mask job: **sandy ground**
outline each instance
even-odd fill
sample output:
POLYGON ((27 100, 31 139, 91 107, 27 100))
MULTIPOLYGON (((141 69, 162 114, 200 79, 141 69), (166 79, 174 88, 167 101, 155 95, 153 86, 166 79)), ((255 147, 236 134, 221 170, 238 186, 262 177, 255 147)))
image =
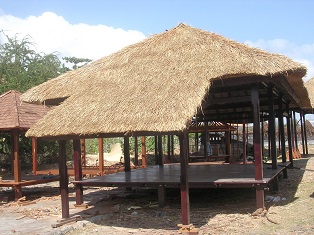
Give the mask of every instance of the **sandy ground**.
MULTIPOLYGON (((177 224, 181 223, 180 194, 179 190, 167 190, 167 206, 161 209, 157 207, 157 191, 152 189, 134 189, 130 190, 113 188, 89 188, 84 191, 84 199, 88 208, 75 208, 75 195, 72 188, 70 188, 70 215, 76 218, 77 222, 67 223, 61 226, 61 204, 57 182, 47 184, 25 187, 23 191, 26 201, 12 202, 13 194, 11 189, 2 188, 0 195, 0 234, 67 234, 71 235, 80 234, 110 234, 114 235, 133 234, 161 234, 165 235, 178 234, 177 224)), ((256 211, 255 204, 255 189, 199 189, 190 191, 191 213, 191 222, 198 230, 198 234, 314 234, 314 159, 308 156, 294 161, 294 168, 288 170, 288 179, 279 179, 279 192, 266 192, 266 211, 256 211)))

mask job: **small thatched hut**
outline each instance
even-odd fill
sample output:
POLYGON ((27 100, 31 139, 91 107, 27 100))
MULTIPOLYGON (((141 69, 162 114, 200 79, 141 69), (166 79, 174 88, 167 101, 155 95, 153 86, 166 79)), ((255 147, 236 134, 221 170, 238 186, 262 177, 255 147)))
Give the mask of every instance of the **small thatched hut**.
MULTIPOLYGON (((52 138, 60 140, 109 136, 124 136, 126 141, 129 136, 140 135, 177 134, 180 139, 181 161, 182 224, 189 224, 189 209, 187 163, 186 159, 187 131, 193 120, 200 122, 214 121, 235 122, 252 122, 254 126, 255 180, 261 183, 263 179, 263 173, 260 143, 260 114, 267 113, 274 124, 275 112, 282 113, 291 109, 302 109, 311 106, 302 78, 306 73, 306 68, 285 56, 271 53, 242 44, 213 33, 212 33, 181 24, 171 30, 155 35, 74 71, 69 72, 29 90, 22 97, 24 101, 51 104, 61 104, 49 113, 27 132, 28 136, 52 138)), ((263 190, 258 183, 256 190, 258 208, 264 206, 263 190)))

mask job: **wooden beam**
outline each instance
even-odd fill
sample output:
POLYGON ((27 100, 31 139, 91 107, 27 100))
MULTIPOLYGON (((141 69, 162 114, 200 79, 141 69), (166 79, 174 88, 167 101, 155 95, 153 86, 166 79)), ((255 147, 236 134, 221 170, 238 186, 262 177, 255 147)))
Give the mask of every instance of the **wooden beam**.
MULTIPOLYGON (((82 170, 81 155, 81 151, 80 146, 81 148, 80 140, 73 140, 73 153, 74 171, 74 175, 75 181, 81 181, 82 179, 82 170)), ((82 185, 75 184, 76 200, 76 205, 80 205, 83 204, 83 189, 82 185)))
POLYGON ((98 138, 98 144, 99 160, 98 158, 99 162, 99 170, 101 173, 101 175, 104 175, 104 160, 103 145, 103 138, 98 138))
POLYGON ((187 134, 185 131, 183 134, 179 135, 180 149, 180 171, 181 175, 180 179, 181 197, 181 206, 182 224, 185 225, 189 225, 190 223, 190 208, 189 195, 188 174, 187 169, 188 165, 187 154, 188 150, 187 149, 187 134))
POLYGON ((159 166, 163 166, 164 165, 163 156, 163 146, 162 135, 158 135, 158 164, 159 166))
POLYGON ((139 165, 138 160, 138 138, 136 135, 134 138, 134 154, 135 156, 134 161, 134 165, 137 166, 139 165))
POLYGON ((86 167, 86 150, 85 139, 80 139, 81 146, 80 150, 81 148, 81 156, 82 166, 86 167))
POLYGON ((61 200, 62 214, 62 218, 69 218, 69 206, 68 187, 68 178, 66 160, 66 141, 64 140, 59 140, 59 165, 60 185, 61 200))
POLYGON ((146 140, 145 142, 146 138, 145 136, 142 136, 141 140, 142 148, 142 166, 145 167, 146 167, 146 140))
POLYGON ((287 118, 286 116, 287 128, 288 145, 289 151, 289 160, 291 164, 291 167, 293 167, 293 157, 292 144, 292 140, 291 136, 292 138, 291 127, 291 113, 289 109, 289 103, 286 103, 286 111, 288 114, 287 118))
POLYGON ((269 145, 270 149, 272 164, 272 170, 277 169, 277 160, 276 136, 275 118, 274 103, 274 98, 273 87, 271 83, 270 86, 268 88, 268 94, 269 100, 268 98, 269 114, 268 124, 269 126, 268 131, 270 139, 269 145))
POLYGON ((37 138, 34 137, 30 139, 32 139, 32 169, 33 169, 32 171, 34 175, 38 175, 35 173, 37 172, 38 162, 37 147, 37 138))
MULTIPOLYGON (((286 153, 285 136, 284 126, 283 111, 284 113, 283 105, 283 101, 281 98, 279 104, 278 118, 279 130, 281 138, 280 139, 281 143, 281 147, 282 161, 284 164, 286 161, 286 153)), ((285 178, 287 178, 287 172, 286 168, 283 172, 284 179, 285 178)))
MULTIPOLYGON (((253 123, 253 145, 254 149, 255 167, 255 179, 258 180, 262 180, 263 178, 263 166, 261 150, 260 131, 260 116, 259 101, 258 88, 257 84, 254 86, 252 86, 251 94, 252 96, 252 103, 254 120, 253 123)), ((257 208, 264 208, 264 190, 260 188, 256 188, 256 204, 257 208)))
POLYGON ((130 163, 130 150, 129 137, 124 137, 124 162, 125 170, 123 171, 128 172, 132 171, 131 170, 130 163))

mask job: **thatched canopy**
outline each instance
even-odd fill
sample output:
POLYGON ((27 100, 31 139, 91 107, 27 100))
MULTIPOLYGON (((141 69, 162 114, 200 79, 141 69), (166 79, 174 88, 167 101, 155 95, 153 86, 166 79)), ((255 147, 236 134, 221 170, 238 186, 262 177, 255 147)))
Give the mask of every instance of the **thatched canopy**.
POLYGON ((305 82, 305 86, 307 90, 311 104, 311 108, 312 106, 311 111, 314 107, 314 77, 305 82))
POLYGON ((202 108, 215 82, 231 81, 260 82, 275 82, 281 86, 282 80, 286 82, 291 89, 289 97, 296 105, 309 106, 309 100, 301 78, 306 74, 306 68, 285 56, 271 53, 230 40, 219 35, 181 24, 176 27, 163 33, 149 37, 141 42, 127 47, 109 56, 103 58, 81 68, 67 73, 31 89, 21 96, 23 100, 29 102, 44 102, 57 103, 66 98, 64 102, 46 115, 40 122, 28 131, 27 135, 39 137, 83 135, 95 135, 104 133, 119 134, 142 132, 153 132, 166 133, 186 130, 191 123, 192 117, 199 115, 203 112, 202 108))
POLYGON ((15 129, 25 131, 29 129, 33 125, 48 112, 49 108, 42 105, 31 104, 20 101, 21 93, 17 91, 11 90, 1 95, 0 96, 0 131, 9 131, 15 129))

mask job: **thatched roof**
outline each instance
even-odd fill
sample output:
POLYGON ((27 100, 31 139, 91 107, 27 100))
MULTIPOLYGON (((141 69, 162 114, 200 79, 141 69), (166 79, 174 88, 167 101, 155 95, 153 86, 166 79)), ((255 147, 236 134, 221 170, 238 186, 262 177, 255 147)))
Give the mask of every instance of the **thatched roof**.
POLYGON ((136 44, 127 47, 109 56, 103 58, 81 68, 67 73, 29 90, 22 97, 25 102, 42 102, 69 97, 60 105, 50 112, 35 126, 28 131, 27 135, 40 137, 74 135, 87 135, 105 133, 121 133, 149 131, 160 132, 182 131, 187 128, 207 94, 213 80, 217 79, 262 76, 285 76, 291 85, 295 83, 302 87, 303 83, 301 78, 306 74, 306 68, 285 56, 266 52, 225 38, 219 35, 181 24, 176 27, 163 33, 152 36, 136 44))
POLYGON ((194 122, 189 126, 188 131, 191 132, 204 132, 205 130, 209 132, 226 132, 236 131, 236 128, 226 123, 215 121, 211 121, 207 123, 207 129, 204 122, 194 122))
POLYGON ((311 104, 312 108, 314 108, 314 77, 305 82, 305 86, 307 90, 311 104))
POLYGON ((8 131, 14 129, 27 130, 46 114, 50 108, 46 107, 42 105, 31 104, 20 101, 21 93, 17 91, 11 90, 0 96, 0 130, 4 131, 8 131))

